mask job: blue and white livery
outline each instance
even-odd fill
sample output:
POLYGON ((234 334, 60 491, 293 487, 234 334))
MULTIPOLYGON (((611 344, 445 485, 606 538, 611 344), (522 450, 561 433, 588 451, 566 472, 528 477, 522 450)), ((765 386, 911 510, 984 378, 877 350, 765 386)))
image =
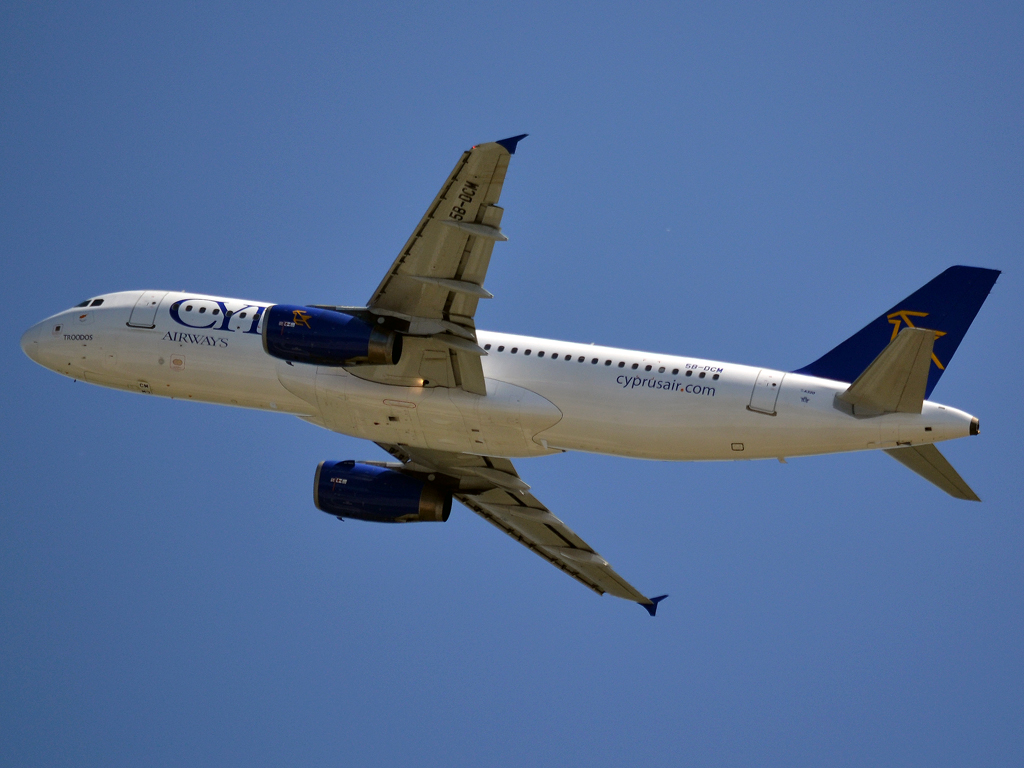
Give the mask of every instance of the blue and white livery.
POLYGON ((928 399, 999 274, 998 270, 953 266, 821 358, 799 370, 787 372, 682 356, 612 348, 477 330, 474 320, 478 301, 493 297, 483 286, 494 244, 503 240, 499 195, 520 136, 475 147, 465 152, 366 306, 296 306, 161 290, 119 292, 96 297, 38 323, 23 335, 21 347, 36 363, 75 379, 144 394, 283 412, 337 432, 374 441, 396 461, 324 461, 315 469, 315 505, 332 516, 382 522, 446 521, 454 498, 590 589, 638 602, 653 616, 662 597, 648 598, 615 572, 601 556, 532 495, 510 460, 574 450, 649 459, 686 461, 770 458, 880 449, 958 499, 979 499, 934 446, 941 441, 979 433, 976 417, 928 399))

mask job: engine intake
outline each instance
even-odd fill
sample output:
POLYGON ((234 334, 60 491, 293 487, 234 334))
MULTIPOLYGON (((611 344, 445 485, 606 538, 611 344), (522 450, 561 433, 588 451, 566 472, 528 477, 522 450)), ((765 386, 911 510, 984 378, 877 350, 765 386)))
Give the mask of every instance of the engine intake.
POLYGON ((365 364, 380 364, 393 365, 399 362, 402 349, 402 337, 392 331, 382 331, 358 318, 333 310, 306 306, 286 305, 274 305, 265 312, 262 335, 265 352, 274 357, 290 361, 330 366, 365 364))
POLYGON ((314 483, 314 504, 318 509, 340 518, 349 518, 375 522, 399 523, 404 522, 445 522, 449 518, 452 504, 452 492, 438 485, 391 468, 349 461, 323 461, 317 467, 314 483))

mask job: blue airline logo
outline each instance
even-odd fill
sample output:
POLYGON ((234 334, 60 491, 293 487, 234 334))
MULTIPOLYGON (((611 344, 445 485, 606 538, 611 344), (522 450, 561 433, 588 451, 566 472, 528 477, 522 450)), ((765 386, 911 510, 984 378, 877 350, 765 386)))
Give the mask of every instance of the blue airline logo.
POLYGON ((258 334, 259 321, 266 308, 265 306, 248 304, 240 301, 224 301, 202 298, 176 300, 170 307, 171 318, 177 323, 190 329, 205 329, 224 332, 235 332, 240 331, 244 333, 258 334))

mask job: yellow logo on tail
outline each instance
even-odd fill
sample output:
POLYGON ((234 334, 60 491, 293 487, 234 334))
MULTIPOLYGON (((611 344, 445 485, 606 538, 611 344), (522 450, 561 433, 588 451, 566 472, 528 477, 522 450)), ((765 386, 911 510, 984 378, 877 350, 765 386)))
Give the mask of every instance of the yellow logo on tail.
POLYGON ((301 310, 293 310, 293 321, 296 326, 302 325, 312 330, 309 321, 311 315, 301 310))
MULTIPOLYGON (((890 342, 896 339, 901 323, 905 323, 907 327, 914 328, 916 327, 910 318, 913 317, 920 318, 927 317, 929 313, 918 312, 905 310, 901 310, 887 315, 888 322, 893 325, 893 330, 890 342)), ((933 352, 931 359, 940 370, 944 370, 944 367, 933 352)), ((934 330, 936 338, 946 335, 946 332, 934 330)))

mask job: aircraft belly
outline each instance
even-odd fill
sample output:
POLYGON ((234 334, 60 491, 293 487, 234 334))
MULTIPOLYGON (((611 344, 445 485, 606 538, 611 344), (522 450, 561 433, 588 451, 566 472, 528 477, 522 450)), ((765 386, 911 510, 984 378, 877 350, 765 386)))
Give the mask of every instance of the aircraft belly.
POLYGON ((500 381, 486 380, 488 395, 480 396, 457 388, 435 387, 406 387, 378 383, 354 376, 343 368, 319 367, 315 375, 315 385, 299 380, 309 375, 293 370, 301 367, 278 367, 282 382, 289 390, 310 401, 315 400, 322 422, 331 430, 379 442, 448 451, 507 457, 519 457, 541 455, 554 452, 533 441, 533 436, 561 419, 561 411, 534 393, 500 381))
POLYGON ((333 431, 379 442, 452 451, 466 451, 471 446, 460 414, 451 402, 446 388, 406 387, 382 384, 356 377, 343 368, 321 366, 316 369, 315 394, 323 424, 333 431))
POLYGON ((510 457, 542 455, 553 452, 536 440, 536 436, 562 419, 562 412, 550 401, 530 390, 500 380, 486 379, 487 396, 480 396, 460 390, 452 390, 452 400, 463 415, 475 445, 475 452, 483 454, 510 457))
MULTIPOLYGON (((430 389, 422 390, 418 406, 420 422, 423 426, 422 445, 428 448, 460 452, 474 452, 474 442, 459 410, 452 401, 451 390, 445 387, 438 387, 430 389)), ((475 452, 481 452, 478 447, 475 452)))

